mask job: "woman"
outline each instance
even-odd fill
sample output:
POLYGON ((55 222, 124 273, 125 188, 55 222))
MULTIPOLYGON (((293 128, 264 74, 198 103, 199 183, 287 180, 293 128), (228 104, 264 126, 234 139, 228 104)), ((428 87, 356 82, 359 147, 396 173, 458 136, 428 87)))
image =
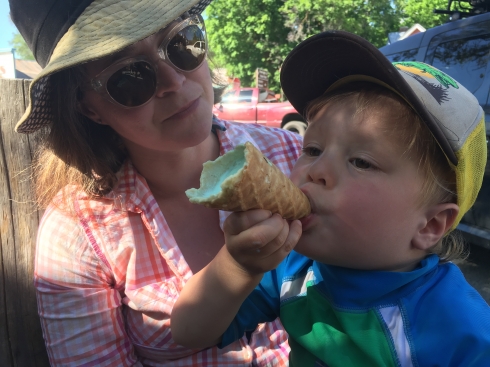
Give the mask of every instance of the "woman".
POLYGON ((39 228, 35 265, 35 282, 40 317, 50 361, 53 366, 109 365, 114 366, 263 366, 286 365, 288 354, 287 335, 278 322, 265 324, 225 349, 190 350, 175 344, 171 337, 170 314, 174 303, 187 280, 207 264, 225 243, 221 227, 227 213, 190 204, 183 192, 198 185, 203 162, 212 160, 248 140, 260 148, 266 156, 288 174, 300 151, 300 138, 285 131, 217 120, 212 114, 214 96, 205 50, 192 47, 198 41, 206 43, 204 26, 200 13, 211 0, 87 0, 78 2, 10 0, 12 18, 44 69, 30 87, 30 106, 16 127, 17 132, 30 133, 42 127, 47 131, 35 169, 37 193, 41 204, 48 205, 39 228))

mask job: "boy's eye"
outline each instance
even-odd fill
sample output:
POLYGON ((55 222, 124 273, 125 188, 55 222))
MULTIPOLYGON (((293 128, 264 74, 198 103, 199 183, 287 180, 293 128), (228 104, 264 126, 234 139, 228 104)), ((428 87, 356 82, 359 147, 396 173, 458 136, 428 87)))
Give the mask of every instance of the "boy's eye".
POLYGON ((314 147, 307 147, 302 149, 303 153, 309 156, 319 156, 321 154, 321 150, 318 149, 314 147))
POLYGON ((360 158, 355 158, 351 160, 351 162, 356 168, 365 170, 375 168, 372 164, 360 158))

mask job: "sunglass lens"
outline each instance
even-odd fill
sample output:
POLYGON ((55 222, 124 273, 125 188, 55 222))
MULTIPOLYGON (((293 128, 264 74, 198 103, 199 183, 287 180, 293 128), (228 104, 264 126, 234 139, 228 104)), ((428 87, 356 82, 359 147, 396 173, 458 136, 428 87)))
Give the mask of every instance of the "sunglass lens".
POLYGON ((190 71, 195 69, 200 66, 204 59, 206 54, 206 39, 202 30, 196 25, 189 25, 177 33, 170 41, 167 47, 167 52, 169 60, 178 68, 185 71, 190 71))
POLYGON ((124 67, 115 72, 107 81, 107 91, 114 100, 122 105, 129 107, 139 106, 147 102, 153 95, 156 89, 156 77, 155 72, 152 66, 146 62, 142 61, 138 61, 124 67))

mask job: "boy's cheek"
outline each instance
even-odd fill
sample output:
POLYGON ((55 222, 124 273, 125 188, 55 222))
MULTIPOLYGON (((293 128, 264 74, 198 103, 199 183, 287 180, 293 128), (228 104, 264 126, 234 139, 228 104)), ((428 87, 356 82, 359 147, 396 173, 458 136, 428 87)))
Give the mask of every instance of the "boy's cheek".
POLYGON ((300 187, 301 185, 301 183, 299 179, 299 175, 293 171, 292 170, 290 177, 291 181, 296 185, 294 186, 300 187))
POLYGON ((306 168, 301 165, 300 161, 298 161, 291 171, 290 178, 293 183, 298 187, 302 185, 302 184, 306 182, 306 168))

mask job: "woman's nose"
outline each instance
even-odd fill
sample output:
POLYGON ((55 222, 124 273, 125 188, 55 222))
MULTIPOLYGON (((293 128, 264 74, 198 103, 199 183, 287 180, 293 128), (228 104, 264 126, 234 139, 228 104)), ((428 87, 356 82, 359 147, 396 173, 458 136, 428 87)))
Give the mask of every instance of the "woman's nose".
POLYGON ((156 96, 161 97, 170 92, 174 92, 180 89, 186 79, 185 75, 161 59, 158 64, 157 77, 158 85, 157 83, 156 96))

